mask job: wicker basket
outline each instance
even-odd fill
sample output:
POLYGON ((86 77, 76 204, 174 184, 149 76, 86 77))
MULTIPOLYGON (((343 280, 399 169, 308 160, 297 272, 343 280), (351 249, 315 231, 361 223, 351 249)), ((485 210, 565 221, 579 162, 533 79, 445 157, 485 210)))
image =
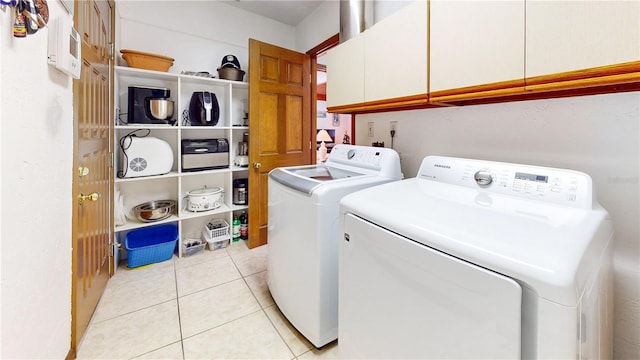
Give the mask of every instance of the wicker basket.
POLYGON ((167 72, 173 64, 174 60, 173 58, 151 53, 147 53, 138 51, 122 49, 120 51, 124 60, 126 61, 128 66, 131 67, 159 71, 167 72))

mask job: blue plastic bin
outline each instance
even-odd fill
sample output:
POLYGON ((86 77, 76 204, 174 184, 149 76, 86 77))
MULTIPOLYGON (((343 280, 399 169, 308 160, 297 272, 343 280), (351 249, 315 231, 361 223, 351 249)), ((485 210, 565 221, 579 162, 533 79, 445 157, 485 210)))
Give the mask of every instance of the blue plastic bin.
POLYGON ((178 229, 176 224, 164 224, 130 231, 125 238, 125 247, 129 253, 127 255, 128 267, 133 268, 168 260, 172 258, 178 238, 178 229))

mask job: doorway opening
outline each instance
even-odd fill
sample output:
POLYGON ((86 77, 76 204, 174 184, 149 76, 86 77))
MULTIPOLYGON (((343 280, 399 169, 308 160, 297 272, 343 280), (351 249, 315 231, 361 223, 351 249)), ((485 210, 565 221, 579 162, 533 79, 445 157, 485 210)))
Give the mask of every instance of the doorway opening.
POLYGON ((324 162, 334 145, 341 143, 354 144, 355 122, 352 114, 340 114, 327 112, 326 97, 326 86, 327 76, 326 55, 327 51, 339 44, 339 34, 338 33, 306 53, 311 56, 312 74, 312 114, 315 114, 316 144, 316 163, 324 162), (322 147, 326 148, 326 151, 319 149, 322 147))

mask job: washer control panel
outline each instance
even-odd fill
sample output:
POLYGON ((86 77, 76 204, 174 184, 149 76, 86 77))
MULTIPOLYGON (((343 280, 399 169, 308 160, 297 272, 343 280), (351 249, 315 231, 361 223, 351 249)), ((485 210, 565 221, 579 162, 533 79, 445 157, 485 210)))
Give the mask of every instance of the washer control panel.
POLYGON ((484 191, 560 204, 567 206, 590 209, 593 205, 593 196, 592 181, 589 175, 576 171, 527 165, 435 156, 428 156, 423 160, 418 174, 418 178, 474 188, 484 191))
POLYGON ((402 177, 400 169, 400 163, 399 156, 395 150, 387 148, 373 147, 342 144, 336 144, 332 149, 326 162, 327 166, 334 164, 340 164, 356 168, 368 170, 379 176, 384 176, 396 179, 402 177))

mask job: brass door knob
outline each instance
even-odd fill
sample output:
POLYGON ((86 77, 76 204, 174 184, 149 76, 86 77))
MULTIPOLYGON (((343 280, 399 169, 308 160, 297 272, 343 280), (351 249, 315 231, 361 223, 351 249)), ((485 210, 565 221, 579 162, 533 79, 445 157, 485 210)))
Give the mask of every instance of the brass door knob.
POLYGON ((78 176, 80 177, 84 177, 88 175, 90 171, 88 167, 80 166, 78 169, 78 176))
POLYGON ((78 197, 79 202, 82 203, 85 201, 91 201, 95 202, 96 201, 100 198, 100 194, 96 192, 94 192, 90 194, 84 194, 80 193, 78 197))
POLYGON ((258 162, 254 162, 253 165, 254 168, 257 169, 261 168, 261 163, 258 162))

